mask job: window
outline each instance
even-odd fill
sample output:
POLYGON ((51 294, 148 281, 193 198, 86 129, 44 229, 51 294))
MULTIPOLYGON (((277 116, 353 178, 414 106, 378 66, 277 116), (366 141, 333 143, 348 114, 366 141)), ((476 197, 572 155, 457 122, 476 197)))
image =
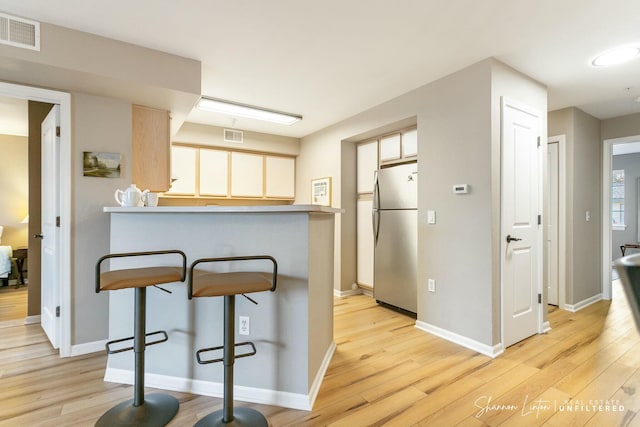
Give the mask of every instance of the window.
POLYGON ((611 199, 611 217, 612 225, 614 230, 625 230, 624 205, 624 199, 625 195, 624 188, 624 170, 614 170, 612 176, 611 199))

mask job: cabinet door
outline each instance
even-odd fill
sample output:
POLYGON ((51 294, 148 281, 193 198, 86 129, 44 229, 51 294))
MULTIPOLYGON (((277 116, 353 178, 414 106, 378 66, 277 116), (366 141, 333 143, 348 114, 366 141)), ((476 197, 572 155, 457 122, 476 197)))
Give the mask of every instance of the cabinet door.
POLYGON ((266 156, 265 160, 266 166, 266 196, 277 198, 295 198, 295 159, 286 157, 266 156))
POLYGON ((374 244, 373 235, 372 212, 372 200, 359 200, 357 203, 357 280, 358 284, 365 285, 373 287, 374 283, 374 244))
POLYGON ((263 197, 263 160, 264 156, 256 154, 233 152, 231 154, 231 196, 240 197, 263 197))
POLYGON ((197 149, 191 147, 173 146, 171 149, 172 162, 171 163, 171 176, 174 180, 169 191, 170 194, 177 194, 194 195, 196 188, 196 153, 197 149))
POLYGON ((170 148, 169 111, 161 110, 135 105, 132 108, 132 180, 140 189, 148 189, 154 192, 160 192, 169 190, 170 184, 171 153, 170 148))
POLYGON ((402 155, 404 158, 417 156, 418 152, 417 139, 417 129, 414 129, 403 133, 401 137, 402 139, 402 155))
POLYGON ((373 193, 374 173, 378 166, 378 146, 377 141, 372 141, 357 146, 357 192, 361 194, 364 193, 373 193))
POLYGON ((400 134, 394 134, 380 139, 380 161, 382 162, 394 160, 397 160, 401 158, 401 145, 400 134))
POLYGON ((228 192, 228 181, 229 170, 228 165, 229 153, 226 151, 201 148, 199 160, 199 181, 200 195, 207 196, 227 196, 228 192))

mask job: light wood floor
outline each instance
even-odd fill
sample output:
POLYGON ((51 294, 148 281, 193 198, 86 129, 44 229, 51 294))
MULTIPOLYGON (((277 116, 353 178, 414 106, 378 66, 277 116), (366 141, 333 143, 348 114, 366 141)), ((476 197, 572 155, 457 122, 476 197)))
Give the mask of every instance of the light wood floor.
POLYGON ((0 289, 0 322, 4 322, 12 320, 25 320, 27 313, 27 287, 16 288, 15 286, 2 286, 0 289))
MULTIPOLYGON (((249 405, 262 411, 274 426, 444 426, 599 426, 640 425, 640 341, 623 296, 616 285, 613 303, 601 301, 575 314, 555 309, 549 316, 553 330, 547 334, 535 336, 510 348, 500 357, 491 359, 415 329, 413 320, 378 306, 364 295, 335 300, 335 337, 337 348, 312 412, 299 411, 261 405, 249 405), (602 402, 601 410, 591 407, 602 402)), ((0 322, 0 426, 91 426, 102 413, 118 402, 132 397, 131 387, 103 382, 106 357, 102 353, 61 360, 51 348, 38 325, 18 326, 0 322)), ((180 401, 180 411, 169 426, 191 426, 198 419, 221 406, 221 399, 172 392, 180 401)))

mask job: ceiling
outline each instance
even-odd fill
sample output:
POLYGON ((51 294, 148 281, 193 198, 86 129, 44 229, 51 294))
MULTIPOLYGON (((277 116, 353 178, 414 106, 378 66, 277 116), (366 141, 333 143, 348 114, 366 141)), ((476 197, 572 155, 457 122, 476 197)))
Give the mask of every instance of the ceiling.
POLYGON ((590 66, 590 61, 597 53, 622 44, 640 43, 640 2, 636 0, 482 0, 347 0, 302 1, 296 0, 194 0, 183 2, 168 0, 105 1, 91 0, 67 0, 63 2, 44 0, 0 0, 0 11, 92 33, 199 60, 203 63, 202 90, 205 95, 302 115, 305 119, 291 126, 274 125, 248 119, 235 119, 211 113, 192 112, 189 121, 297 137, 302 137, 488 57, 493 57, 548 86, 549 110, 575 106, 601 119, 640 112, 640 103, 634 101, 640 94, 640 58, 621 66, 597 69, 590 66))

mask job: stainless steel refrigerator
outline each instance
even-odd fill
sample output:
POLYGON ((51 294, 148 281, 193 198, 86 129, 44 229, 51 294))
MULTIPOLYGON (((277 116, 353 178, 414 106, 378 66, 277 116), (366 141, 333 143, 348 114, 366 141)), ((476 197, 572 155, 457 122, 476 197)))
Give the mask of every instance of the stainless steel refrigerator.
POLYGON ((413 313, 417 313, 417 162, 384 168, 376 171, 375 177, 373 207, 374 259, 374 297, 378 301, 413 313))

